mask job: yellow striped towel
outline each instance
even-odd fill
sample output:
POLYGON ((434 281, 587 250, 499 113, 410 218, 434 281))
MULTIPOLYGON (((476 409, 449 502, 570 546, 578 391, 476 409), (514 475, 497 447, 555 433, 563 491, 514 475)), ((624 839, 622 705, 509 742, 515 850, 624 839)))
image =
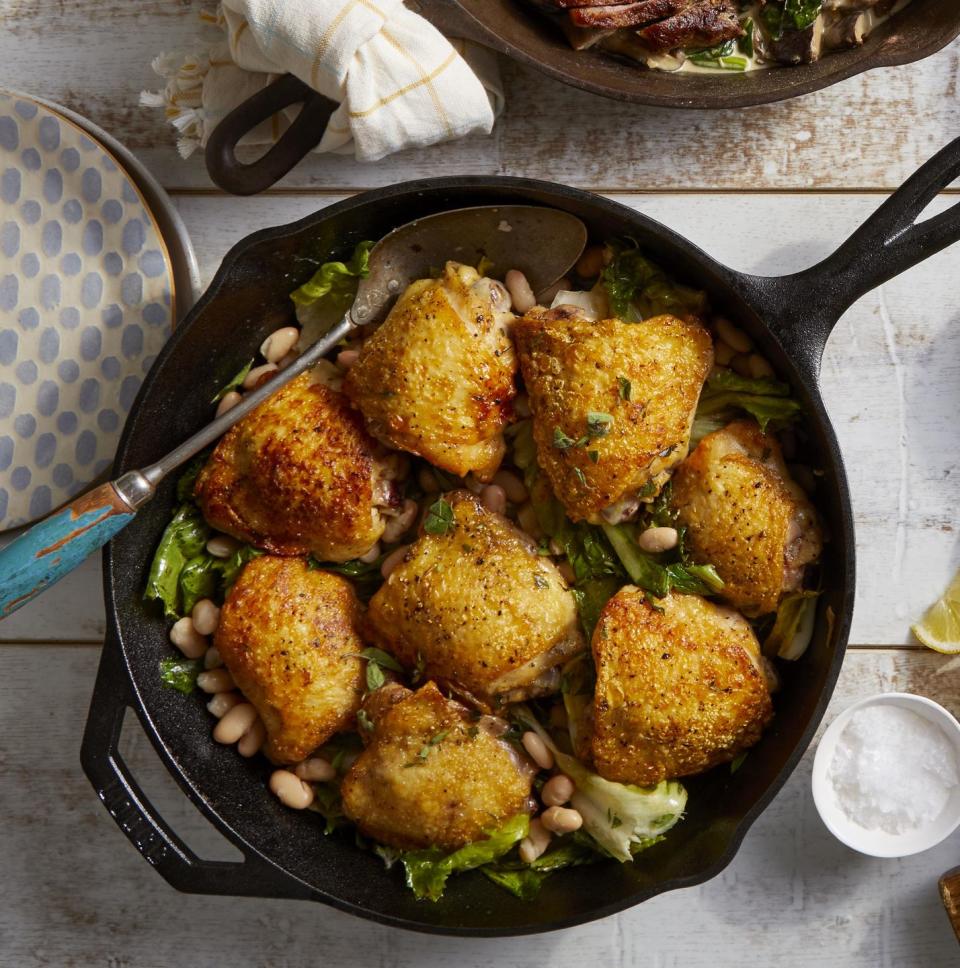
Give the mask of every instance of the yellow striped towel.
MULTIPOLYGON (((373 161, 406 148, 421 147, 479 132, 490 133, 503 101, 495 55, 479 45, 446 38, 422 17, 403 6, 403 0, 224 0, 217 13, 203 18, 227 31, 227 38, 210 46, 204 55, 160 54, 152 66, 167 81, 163 92, 141 94, 141 104, 162 107, 179 134, 178 146, 185 157, 205 142, 213 128, 232 108, 280 74, 291 73, 339 104, 316 150, 322 152, 354 153, 359 161, 373 161)), ((295 105, 285 116, 263 124, 240 143, 266 144, 279 138, 299 109, 295 105)))

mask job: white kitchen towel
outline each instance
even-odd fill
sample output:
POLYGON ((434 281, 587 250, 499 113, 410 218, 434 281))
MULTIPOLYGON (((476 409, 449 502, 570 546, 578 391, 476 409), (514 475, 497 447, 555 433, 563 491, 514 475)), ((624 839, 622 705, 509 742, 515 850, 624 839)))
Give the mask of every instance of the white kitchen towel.
MULTIPOLYGON (((339 104, 316 150, 322 152, 354 153, 359 161, 373 161, 405 148, 420 147, 478 132, 489 133, 504 104, 495 54, 483 47, 464 40, 448 40, 426 20, 405 7, 402 0, 224 0, 216 15, 201 15, 205 21, 226 30, 227 39, 212 45, 203 55, 161 54, 152 65, 167 82, 162 93, 143 92, 141 104, 164 108, 168 119, 179 132, 178 148, 185 157, 204 144, 213 128, 232 108, 283 73, 291 73, 339 104)), ((240 144, 266 144, 278 139, 300 108, 295 105, 282 117, 266 122, 248 135, 240 144)))

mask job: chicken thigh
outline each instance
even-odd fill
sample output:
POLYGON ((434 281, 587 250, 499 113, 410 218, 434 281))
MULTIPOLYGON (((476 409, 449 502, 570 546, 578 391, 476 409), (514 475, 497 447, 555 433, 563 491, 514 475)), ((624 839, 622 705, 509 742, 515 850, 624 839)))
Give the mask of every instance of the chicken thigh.
POLYGON ((677 470, 673 478, 672 499, 679 523, 687 527, 687 545, 696 561, 713 564, 725 583, 721 596, 745 614, 752 617, 775 611, 783 595, 802 587, 805 567, 818 559, 822 549, 822 534, 815 510, 801 488, 790 478, 777 439, 762 432, 754 420, 739 420, 707 436, 677 470))
POLYGON ((363 610, 349 581, 326 571, 310 568, 303 559, 262 556, 249 561, 227 594, 215 635, 215 646, 240 690, 258 711, 267 731, 266 755, 276 763, 298 763, 337 732, 353 727, 364 689, 364 662, 357 656, 365 646, 358 633, 363 610))
POLYGON ((606 779, 649 786, 661 780, 695 774, 730 760, 757 741, 773 714, 769 688, 761 663, 759 645, 750 625, 740 614, 693 595, 672 594, 651 604, 642 590, 628 585, 607 603, 596 627, 592 642, 597 676, 593 715, 592 755, 597 772, 606 779))
POLYGON ((280 555, 312 554, 321 560, 342 561, 357 557, 370 549, 384 531, 383 508, 400 502, 399 492, 389 479, 389 464, 381 458, 382 449, 365 431, 362 420, 341 393, 322 382, 320 369, 296 377, 225 434, 198 477, 194 494, 209 524, 257 547, 280 555))
POLYGON ((407 288, 382 325, 364 343, 344 382, 345 392, 364 415, 370 433, 389 446, 421 456, 443 470, 462 476, 472 471, 482 480, 490 480, 506 451, 502 431, 512 417, 516 360, 507 329, 514 318, 510 310, 510 297, 500 283, 480 276, 474 268, 448 261, 441 278, 416 281, 407 288))
POLYGON ((414 693, 394 684, 383 688, 391 691, 382 701, 376 698, 369 713, 374 730, 366 737, 367 746, 341 782, 342 809, 366 837, 403 849, 435 847, 451 851, 480 838, 512 817, 532 810, 531 791, 535 767, 502 737, 508 726, 504 721, 491 716, 478 716, 456 701, 445 698, 431 681, 414 693))
POLYGON ((451 519, 444 533, 425 533, 416 541, 371 600, 368 615, 371 637, 408 667, 421 666, 428 677, 437 679, 485 708, 493 709, 504 703, 557 691, 563 661, 587 647, 579 629, 575 599, 553 562, 537 554, 530 540, 505 518, 484 508, 474 495, 462 490, 445 496, 451 519))
POLYGON ((713 363, 712 338, 699 323, 664 314, 633 324, 614 319, 587 322, 574 307, 560 306, 553 310, 534 309, 513 326, 524 380, 529 394, 538 461, 571 519, 616 523, 633 515, 643 500, 652 500, 666 481, 672 468, 686 457, 694 414, 704 381, 713 363))

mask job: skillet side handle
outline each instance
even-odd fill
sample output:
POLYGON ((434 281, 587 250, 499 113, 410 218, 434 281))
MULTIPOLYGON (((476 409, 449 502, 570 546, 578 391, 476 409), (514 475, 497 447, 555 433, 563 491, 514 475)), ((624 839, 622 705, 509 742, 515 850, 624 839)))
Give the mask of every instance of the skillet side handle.
POLYGON ((173 888, 186 893, 308 899, 313 896, 307 887, 277 871, 274 867, 244 848, 245 860, 241 862, 208 861, 197 857, 167 825, 147 800, 119 752, 119 741, 125 712, 133 703, 133 694, 118 643, 108 637, 103 650, 81 747, 82 768, 108 812, 133 845, 173 888))
POLYGON ((940 895, 947 913, 948 917, 959 942, 960 942, 960 866, 943 874, 939 881, 940 895))
POLYGON ((821 358, 831 331, 845 311, 862 296, 960 239, 960 202, 921 223, 916 220, 943 189, 960 176, 960 139, 956 139, 930 159, 880 206, 833 254, 806 270, 779 278, 740 276, 735 282, 763 311, 790 355, 815 381, 819 372, 821 358))
POLYGON ((235 195, 252 195, 271 187, 294 167, 320 142, 330 118, 339 105, 318 93, 291 73, 279 78, 235 108, 220 122, 211 134, 205 150, 205 162, 210 177, 217 186, 235 195), (248 164, 242 163, 236 158, 236 148, 241 139, 260 124, 291 105, 302 102, 303 106, 297 118, 273 146, 257 160, 248 164))

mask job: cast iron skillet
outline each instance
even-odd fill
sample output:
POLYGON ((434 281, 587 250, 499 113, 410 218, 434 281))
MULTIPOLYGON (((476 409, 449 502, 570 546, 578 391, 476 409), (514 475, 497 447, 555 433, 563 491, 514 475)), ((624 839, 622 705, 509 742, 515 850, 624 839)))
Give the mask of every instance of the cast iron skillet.
MULTIPOLYGON (((777 101, 816 91, 873 68, 911 63, 937 52, 960 35, 960 5, 953 0, 916 0, 874 30, 860 48, 832 53, 813 64, 756 71, 745 74, 674 74, 644 69, 600 51, 573 51, 559 30, 525 0, 419 0, 413 5, 448 35, 469 37, 572 86, 614 99, 664 107, 706 109, 744 107, 777 101)), ((206 150, 206 164, 212 180, 224 190, 241 195, 253 194, 272 186, 319 143, 328 119, 337 106, 289 74, 235 108, 213 132, 206 150), (247 165, 237 160, 234 149, 242 136, 278 111, 298 102, 305 105, 294 124, 263 157, 247 165)), ((835 110, 845 109, 838 101, 835 110)))
POLYGON ((595 237, 630 236, 679 279, 708 291, 714 306, 749 332, 807 408, 813 461, 826 472, 816 498, 832 536, 824 557, 824 588, 812 645, 785 677, 773 725, 734 776, 722 768, 690 781, 689 813, 664 842, 641 854, 633 864, 571 869, 548 879, 536 903, 520 902, 476 873, 455 877, 440 903, 418 902, 374 854, 358 850, 349 838, 323 837, 320 817, 286 810, 267 790, 267 762, 245 760, 211 740, 211 720, 201 700, 161 687, 157 661, 169 653, 165 622, 141 597, 148 564, 174 503, 172 480, 106 550, 104 572, 108 632, 82 746, 82 764, 103 802, 132 842, 174 887, 188 892, 314 899, 384 923, 423 931, 469 935, 507 935, 548 931, 608 915, 665 891, 693 885, 713 877, 729 863, 747 830, 795 768, 823 714, 842 664, 854 595, 854 538, 850 502, 841 454, 818 390, 819 361, 829 333, 842 312, 864 293, 960 238, 960 206, 915 226, 914 219, 937 192, 960 174, 960 140, 931 160, 828 259, 804 272, 780 278, 759 278, 727 269, 663 225, 612 201, 551 183, 516 178, 458 177, 432 179, 379 189, 331 206, 291 225, 258 231, 232 248, 206 293, 174 333, 144 383, 126 426, 117 456, 118 472, 145 465, 210 420, 212 396, 253 354, 265 335, 292 319, 289 293, 312 273, 314 264, 302 258, 345 252, 361 239, 375 239, 418 216, 461 206, 519 203, 551 205, 582 217, 595 237), (146 800, 117 750, 121 722, 132 707, 168 769, 197 806, 245 855, 242 863, 208 862, 195 857, 146 800))

